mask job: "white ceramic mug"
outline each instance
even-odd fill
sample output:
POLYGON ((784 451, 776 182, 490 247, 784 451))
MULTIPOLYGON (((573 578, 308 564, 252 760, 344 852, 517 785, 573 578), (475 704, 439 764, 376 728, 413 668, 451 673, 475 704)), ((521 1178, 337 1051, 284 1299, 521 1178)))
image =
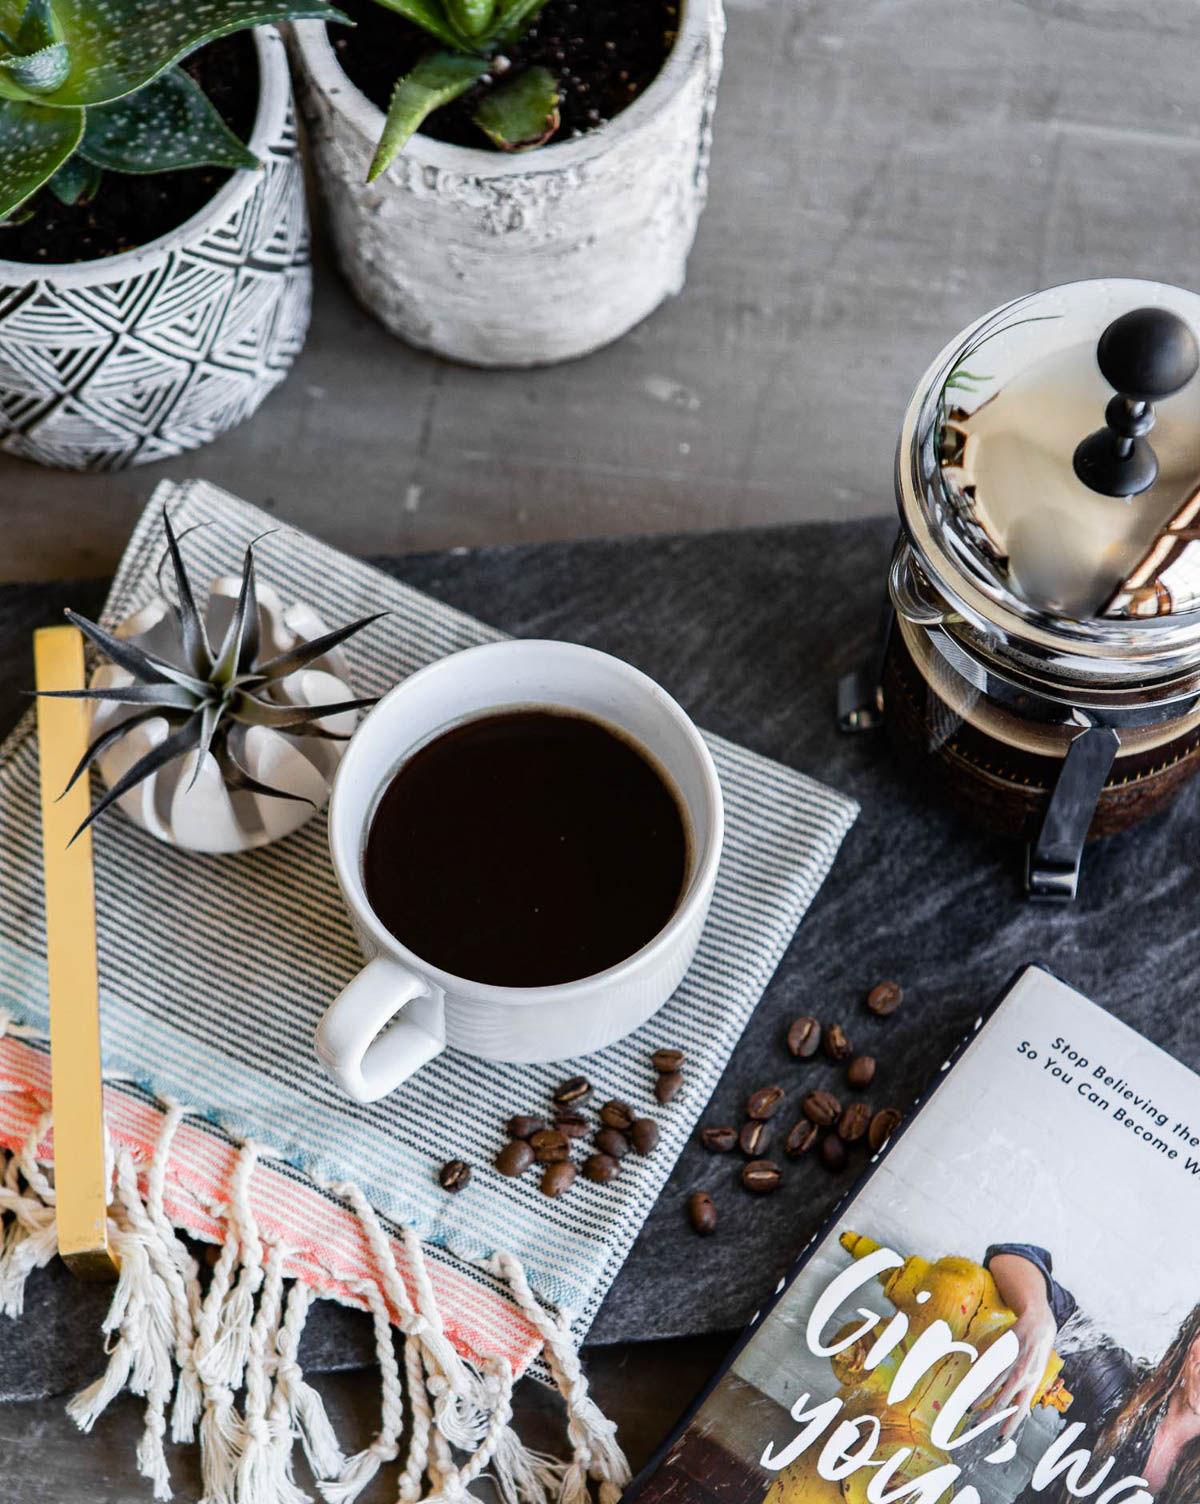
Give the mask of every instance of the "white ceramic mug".
POLYGON ((706 745, 688 716, 662 688, 636 668, 592 648, 554 641, 516 640, 478 646, 449 656, 413 674, 384 697, 362 722, 342 759, 329 804, 329 834, 334 868, 368 963, 329 1007, 316 1031, 317 1054, 333 1078, 357 1101, 372 1102, 398 1086, 448 1045, 483 1058, 516 1062, 549 1061, 595 1051, 637 1028, 671 996, 693 958, 711 900, 723 840, 723 805, 717 773, 706 745), (390 933, 371 909, 363 883, 363 851, 378 799, 398 769, 421 747, 451 727, 484 714, 520 707, 559 707, 588 714, 631 736, 665 772, 680 798, 688 828, 690 866, 683 895, 669 922, 648 944, 615 966, 583 979, 551 986, 511 987, 484 984, 456 976, 424 961, 390 933))

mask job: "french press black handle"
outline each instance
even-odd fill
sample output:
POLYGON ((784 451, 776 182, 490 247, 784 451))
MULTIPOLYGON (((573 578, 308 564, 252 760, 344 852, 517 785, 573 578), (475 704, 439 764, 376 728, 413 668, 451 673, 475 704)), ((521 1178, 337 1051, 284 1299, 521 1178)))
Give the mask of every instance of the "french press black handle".
POLYGON ((1153 403, 1178 391, 1194 377, 1200 364, 1200 347, 1190 326, 1176 314, 1164 308, 1142 307, 1123 314, 1107 326, 1097 344, 1097 358, 1101 372, 1117 392, 1105 409, 1105 426, 1081 441, 1074 453, 1074 473, 1091 489, 1106 496, 1127 497, 1142 493, 1155 483, 1159 461, 1145 437, 1155 423, 1153 403))

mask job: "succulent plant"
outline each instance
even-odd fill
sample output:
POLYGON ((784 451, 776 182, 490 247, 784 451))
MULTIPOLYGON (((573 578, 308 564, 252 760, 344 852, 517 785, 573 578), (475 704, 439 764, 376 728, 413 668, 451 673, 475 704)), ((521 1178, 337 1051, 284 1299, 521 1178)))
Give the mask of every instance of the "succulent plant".
POLYGON ((424 30, 440 45, 425 55, 394 87, 381 137, 367 175, 370 182, 384 172, 432 111, 457 99, 483 80, 492 81, 473 114, 474 121, 497 149, 514 153, 543 145, 558 130, 560 102, 557 83, 551 71, 538 65, 512 72, 503 52, 527 31, 547 0, 377 0, 424 30))
POLYGON ((345 20, 326 0, 79 0, 0 0, 0 222, 10 217, 44 184, 64 203, 85 201, 95 194, 104 170, 141 174, 205 165, 234 168, 259 166, 256 158, 229 128, 190 75, 176 64, 198 46, 246 27, 293 18, 345 20))
MULTIPOLYGON (((298 704, 295 677, 323 662, 352 636, 387 613, 376 613, 263 657, 267 615, 256 580, 254 551, 257 540, 246 549, 240 581, 221 640, 214 646, 196 599, 170 519, 163 511, 166 550, 174 575, 176 599, 132 620, 148 630, 141 640, 115 634, 68 609, 65 614, 107 658, 88 688, 41 693, 96 702, 99 731, 71 776, 68 788, 124 738, 157 720, 158 734, 145 753, 117 772, 78 830, 76 836, 111 805, 176 760, 191 757, 192 768, 182 772, 184 790, 195 784, 206 764, 212 777, 220 776, 227 790, 316 806, 312 797, 268 784, 247 767, 246 741, 260 729, 287 738, 346 741, 351 731, 335 729, 336 719, 374 704, 374 698, 355 698, 298 704), (165 645, 165 651, 155 651, 144 644, 150 639, 165 645), (148 628, 161 628, 151 639, 148 628)), ((322 690, 343 687, 336 676, 321 673, 322 690)), ((205 849, 232 849, 257 842, 248 840, 232 845, 208 845, 205 849)))

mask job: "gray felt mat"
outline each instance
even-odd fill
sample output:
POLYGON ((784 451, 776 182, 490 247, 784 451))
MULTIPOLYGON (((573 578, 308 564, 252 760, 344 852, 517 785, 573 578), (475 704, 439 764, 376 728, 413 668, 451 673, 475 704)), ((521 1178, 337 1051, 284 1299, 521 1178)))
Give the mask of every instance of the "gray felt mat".
MULTIPOLYGON (((789 1126, 799 1097, 812 1085, 838 1085, 833 1066, 792 1062, 781 1042, 788 1021, 801 1012, 841 1021, 855 1044, 881 1062, 870 1099, 905 1107, 988 999, 1023 961, 1038 959, 1191 1065, 1200 1066, 1200 1010, 1194 1005, 1200 964, 1193 937, 1200 902, 1192 878, 1200 819, 1200 782, 1186 789, 1171 811, 1087 853, 1081 898, 1072 909, 1031 908, 1019 893, 1019 850, 973 833, 924 802, 895 769, 881 740, 838 736, 832 714, 834 681, 869 649, 895 525, 882 520, 691 536, 483 549, 378 561, 391 573, 511 633, 578 639, 625 657, 661 681, 705 727, 808 772, 861 801, 862 813, 718 1087, 705 1121, 740 1123, 746 1094, 776 1080, 790 1091, 779 1123, 789 1126), (878 1021, 862 1008, 866 988, 885 975, 903 983, 907 1002, 893 1019, 878 1021)), ((776 1196, 751 1199, 736 1184, 739 1161, 688 1148, 594 1324, 591 1341, 605 1343, 736 1328, 747 1319, 854 1176, 832 1177, 813 1161, 787 1162, 785 1184, 776 1196), (702 1242, 686 1226, 683 1199, 698 1186, 711 1190, 722 1214, 719 1234, 702 1242)), ((30 1285, 43 1319, 0 1326, 0 1398, 69 1388, 95 1364, 93 1343, 79 1341, 81 1325, 98 1318, 104 1298, 49 1270, 30 1285)), ((102 585, 0 587, 0 723, 19 710, 18 689, 30 682, 28 633, 66 604, 96 610, 102 585)), ((355 1315, 316 1307, 304 1359, 312 1369, 370 1362, 369 1324, 355 1315)))

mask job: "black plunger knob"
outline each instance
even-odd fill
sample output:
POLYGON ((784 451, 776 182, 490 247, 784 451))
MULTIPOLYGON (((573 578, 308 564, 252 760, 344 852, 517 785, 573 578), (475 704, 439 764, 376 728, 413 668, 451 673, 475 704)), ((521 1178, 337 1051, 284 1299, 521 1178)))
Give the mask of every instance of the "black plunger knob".
POLYGON ((1118 393, 1105 408, 1106 427, 1086 437, 1074 452, 1074 469, 1079 479, 1098 493, 1120 498, 1140 494, 1154 484, 1158 474, 1158 461, 1145 436, 1156 422, 1152 403, 1179 390, 1193 378, 1200 364, 1200 347, 1191 328, 1182 318, 1166 309, 1149 307, 1131 310, 1114 321, 1103 331, 1096 349, 1101 372, 1118 393))

